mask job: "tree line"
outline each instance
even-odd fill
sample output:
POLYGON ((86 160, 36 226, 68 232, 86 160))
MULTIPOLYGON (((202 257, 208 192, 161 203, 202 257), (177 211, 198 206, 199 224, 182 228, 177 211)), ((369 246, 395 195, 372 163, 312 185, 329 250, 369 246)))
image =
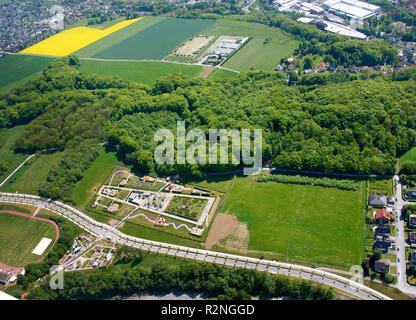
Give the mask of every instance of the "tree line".
MULTIPOLYGON (((395 172, 395 157, 415 145, 416 107, 414 79, 396 81, 382 78, 350 80, 302 85, 288 87, 283 74, 258 71, 243 72, 235 78, 222 81, 198 78, 190 78, 181 74, 171 74, 162 77, 151 87, 113 77, 87 76, 78 71, 79 62, 73 56, 53 61, 40 77, 7 94, 0 95, 0 127, 7 127, 29 122, 26 131, 15 141, 15 151, 30 152, 51 148, 81 148, 81 144, 90 145, 108 141, 116 145, 119 158, 144 173, 153 172, 163 176, 178 173, 185 178, 204 178, 207 172, 227 171, 239 168, 239 165, 201 165, 157 164, 153 162, 153 152, 158 143, 153 140, 155 132, 162 128, 170 129, 175 133, 177 121, 185 121, 186 129, 199 128, 208 134, 208 129, 263 129, 263 162, 272 161, 275 168, 348 173, 362 173, 391 174, 395 172)), ((79 159, 71 162, 79 163, 79 167, 69 175, 77 178, 94 158, 89 156, 86 147, 79 159), (85 165, 81 159, 85 156, 85 165)), ((48 179, 55 184, 53 176, 61 176, 59 170, 54 170, 48 179)), ((70 166, 62 161, 61 165, 70 166)))
POLYGON ((229 268, 209 263, 188 262, 179 264, 159 263, 146 267, 140 265, 144 256, 144 252, 123 247, 118 252, 114 264, 104 269, 89 271, 65 273, 65 284, 63 290, 52 290, 47 280, 29 292, 29 299, 92 299, 111 298, 117 296, 127 296, 135 293, 156 290, 166 292, 177 290, 208 293, 211 297, 223 300, 249 300, 253 295, 267 298, 278 297, 289 297, 293 299, 324 300, 331 300, 335 298, 335 290, 331 287, 327 287, 308 281, 277 275, 273 275, 255 270, 237 269, 229 268), (119 268, 120 264, 129 265, 129 268, 119 268))

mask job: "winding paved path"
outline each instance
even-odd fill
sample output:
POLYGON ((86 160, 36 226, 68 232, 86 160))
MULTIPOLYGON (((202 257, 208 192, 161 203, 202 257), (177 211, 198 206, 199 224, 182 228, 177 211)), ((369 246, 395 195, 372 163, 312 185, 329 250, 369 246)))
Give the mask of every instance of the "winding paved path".
POLYGON ((325 271, 303 266, 236 255, 188 247, 143 239, 126 235, 106 224, 98 222, 76 209, 58 201, 54 201, 36 196, 31 195, 8 193, 0 193, 0 202, 24 204, 37 206, 41 206, 67 219, 93 235, 100 237, 105 237, 117 243, 139 249, 160 254, 173 256, 190 260, 219 264, 225 266, 266 271, 272 274, 278 274, 305 279, 321 283, 325 285, 334 287, 362 299, 371 300, 390 300, 392 299, 379 292, 359 283, 325 271))

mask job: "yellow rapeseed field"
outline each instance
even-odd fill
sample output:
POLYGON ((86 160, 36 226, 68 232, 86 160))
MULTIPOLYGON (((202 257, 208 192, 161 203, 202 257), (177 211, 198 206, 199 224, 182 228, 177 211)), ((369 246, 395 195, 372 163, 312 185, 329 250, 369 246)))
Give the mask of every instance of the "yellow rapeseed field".
POLYGON ((139 18, 123 21, 103 30, 86 27, 78 27, 66 30, 59 33, 32 46, 21 51, 20 53, 35 54, 53 56, 62 57, 70 54, 98 40, 103 38, 112 33, 124 28, 141 19, 143 17, 139 18))

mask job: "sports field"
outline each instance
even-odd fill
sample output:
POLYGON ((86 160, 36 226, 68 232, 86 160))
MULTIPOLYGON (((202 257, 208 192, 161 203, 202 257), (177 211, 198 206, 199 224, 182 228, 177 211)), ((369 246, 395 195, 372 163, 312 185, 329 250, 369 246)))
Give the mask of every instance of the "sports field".
POLYGON ((30 160, 14 174, 2 188, 0 188, 1 191, 10 192, 18 192, 28 194, 37 194, 39 189, 40 182, 46 181, 46 177, 49 171, 59 160, 63 152, 57 152, 49 154, 41 154, 36 156, 30 160))
POLYGON ((259 70, 271 71, 275 66, 279 64, 281 59, 293 53, 299 44, 297 40, 283 41, 282 43, 280 39, 274 39, 267 42, 265 38, 253 38, 230 58, 224 63, 224 67, 240 71, 252 69, 251 68, 259 70))
POLYGON ((2 75, 0 78, 0 91, 4 92, 15 87, 24 82, 25 79, 29 79, 36 74, 41 72, 53 58, 36 56, 22 55, 6 55, 0 59, 0 70, 2 70, 2 75))
POLYGON ((6 213, 0 213, 0 262, 15 267, 21 267, 33 262, 39 260, 40 256, 31 253, 43 237, 55 240, 56 234, 55 228, 49 223, 31 219, 6 213))
POLYGON ((196 76, 202 72, 202 67, 200 66, 178 64, 158 61, 109 61, 87 60, 81 60, 81 65, 80 72, 87 74, 95 74, 107 76, 118 76, 126 80, 131 80, 143 83, 149 85, 153 85, 157 79, 166 74, 177 72, 179 72, 192 77, 196 76))
POLYGON ((21 51, 21 53, 44 55, 62 57, 70 54, 90 44, 130 25, 143 18, 135 18, 137 19, 125 20, 103 30, 95 29, 97 28, 79 27, 65 30, 34 45, 21 51))
POLYGON ((218 212, 226 212, 236 216, 240 222, 247 223, 249 234, 248 252, 260 255, 273 256, 281 260, 286 260, 304 263, 316 263, 343 266, 348 267, 352 265, 361 263, 364 253, 365 182, 361 183, 360 191, 343 191, 339 189, 275 183, 276 182, 260 183, 254 182, 251 177, 235 177, 204 184, 225 192, 224 202, 218 212))
POLYGON ((162 59, 172 50, 178 46, 188 38, 213 25, 215 23, 209 21, 184 19, 166 18, 136 34, 97 54, 93 57, 104 59, 162 59))

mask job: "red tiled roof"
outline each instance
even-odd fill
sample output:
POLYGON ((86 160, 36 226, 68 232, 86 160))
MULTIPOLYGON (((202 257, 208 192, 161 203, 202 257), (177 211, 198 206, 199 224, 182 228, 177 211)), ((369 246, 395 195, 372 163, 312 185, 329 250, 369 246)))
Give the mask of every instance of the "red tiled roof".
POLYGON ((390 220, 390 213, 385 209, 380 209, 382 210, 377 210, 376 213, 376 219, 380 219, 384 217, 385 218, 388 220, 390 220))

